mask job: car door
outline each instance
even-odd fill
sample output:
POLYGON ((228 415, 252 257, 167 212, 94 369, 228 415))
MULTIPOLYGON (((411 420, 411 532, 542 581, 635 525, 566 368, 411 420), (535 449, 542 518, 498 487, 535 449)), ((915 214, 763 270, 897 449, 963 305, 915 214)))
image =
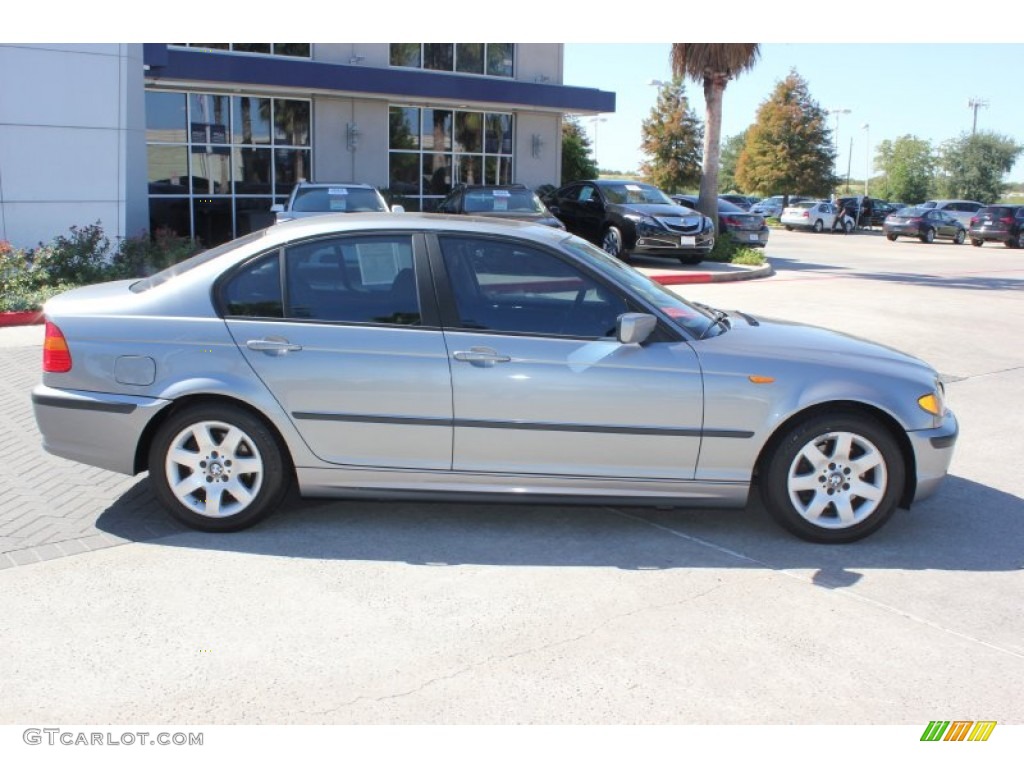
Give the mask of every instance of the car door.
POLYGON ((427 272, 422 236, 405 233, 327 237, 294 243, 247 263, 230 277, 221 289, 221 307, 228 327, 244 357, 284 409, 311 450, 322 460, 336 464, 410 469, 449 470, 451 463, 452 425, 451 382, 448 357, 427 272))
POLYGON ((696 355, 685 341, 661 341, 643 345, 623 345, 615 337, 617 316, 634 309, 627 296, 562 255, 515 239, 456 234, 439 236, 430 264, 438 281, 442 316, 451 363, 454 416, 453 470, 552 476, 693 479, 699 449, 703 410, 702 379, 696 355))

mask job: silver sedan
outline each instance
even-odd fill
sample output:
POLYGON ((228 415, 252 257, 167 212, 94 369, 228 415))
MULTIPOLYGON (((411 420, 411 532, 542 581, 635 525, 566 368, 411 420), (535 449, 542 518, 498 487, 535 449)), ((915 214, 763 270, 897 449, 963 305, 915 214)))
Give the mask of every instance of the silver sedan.
POLYGON ((948 470, 958 429, 935 370, 907 354, 834 332, 692 304, 580 238, 541 225, 425 215, 345 214, 290 221, 217 247, 149 278, 78 288, 48 302, 43 378, 32 396, 46 450, 66 458, 124 473, 149 472, 156 493, 172 514, 196 529, 233 531, 254 524, 276 508, 291 483, 308 496, 542 499, 665 505, 744 506, 755 486, 775 520, 799 537, 820 542, 856 541, 881 527, 895 510, 934 492, 948 470))

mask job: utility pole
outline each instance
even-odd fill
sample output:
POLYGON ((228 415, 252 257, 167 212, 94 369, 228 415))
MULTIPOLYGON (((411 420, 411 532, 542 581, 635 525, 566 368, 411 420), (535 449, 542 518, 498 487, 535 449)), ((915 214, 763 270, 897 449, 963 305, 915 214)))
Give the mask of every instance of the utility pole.
POLYGON ((836 168, 836 176, 839 177, 839 117, 843 114, 850 114, 852 110, 845 108, 835 108, 828 110, 829 113, 835 115, 835 127, 834 138, 836 154, 836 160, 835 164, 836 168))
POLYGON ((978 109, 983 107, 986 108, 989 106, 989 102, 976 97, 968 99, 968 108, 973 110, 972 136, 976 133, 977 120, 978 109))

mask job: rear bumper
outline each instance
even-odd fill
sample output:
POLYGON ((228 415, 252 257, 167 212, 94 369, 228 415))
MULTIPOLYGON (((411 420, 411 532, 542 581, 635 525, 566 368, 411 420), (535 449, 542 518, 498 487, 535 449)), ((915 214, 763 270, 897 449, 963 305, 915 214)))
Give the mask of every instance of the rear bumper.
POLYGON ((914 452, 916 467, 916 490, 913 501, 916 502, 928 498, 937 490, 946 476, 952 459, 954 448, 958 435, 958 424, 954 414, 948 412, 941 426, 933 429, 907 432, 914 452))
POLYGON ((57 389, 39 384, 32 392, 33 408, 37 424, 42 435, 44 449, 52 454, 81 463, 129 475, 135 474, 135 454, 143 431, 157 412, 169 404, 169 400, 95 392, 57 389))
POLYGON ((996 230, 968 229, 968 237, 973 240, 980 240, 984 242, 1000 242, 1004 243, 1012 238, 1010 230, 996 230))

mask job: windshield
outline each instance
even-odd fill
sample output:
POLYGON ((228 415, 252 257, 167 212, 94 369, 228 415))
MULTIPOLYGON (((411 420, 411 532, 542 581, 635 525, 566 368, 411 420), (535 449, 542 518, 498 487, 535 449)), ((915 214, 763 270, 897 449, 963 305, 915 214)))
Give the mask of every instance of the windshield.
POLYGON ((602 184, 601 188, 604 194, 610 202, 618 204, 656 204, 675 205, 665 194, 655 187, 644 184, 630 183, 623 182, 622 184, 602 184))
POLYGON ((466 213, 515 212, 523 212, 540 214, 546 212, 544 206, 532 191, 526 190, 492 189, 494 190, 470 190, 465 193, 464 202, 464 209, 466 213))
POLYGON ((561 243, 569 251, 618 284, 624 285, 659 309, 675 323, 697 338, 717 335, 725 329, 704 310, 686 301, 680 296, 628 265, 616 259, 597 247, 575 236, 571 236, 561 243))
POLYGON ((333 186, 329 187, 314 187, 298 190, 292 208, 296 212, 361 212, 386 211, 387 209, 376 190, 356 187, 333 186))

